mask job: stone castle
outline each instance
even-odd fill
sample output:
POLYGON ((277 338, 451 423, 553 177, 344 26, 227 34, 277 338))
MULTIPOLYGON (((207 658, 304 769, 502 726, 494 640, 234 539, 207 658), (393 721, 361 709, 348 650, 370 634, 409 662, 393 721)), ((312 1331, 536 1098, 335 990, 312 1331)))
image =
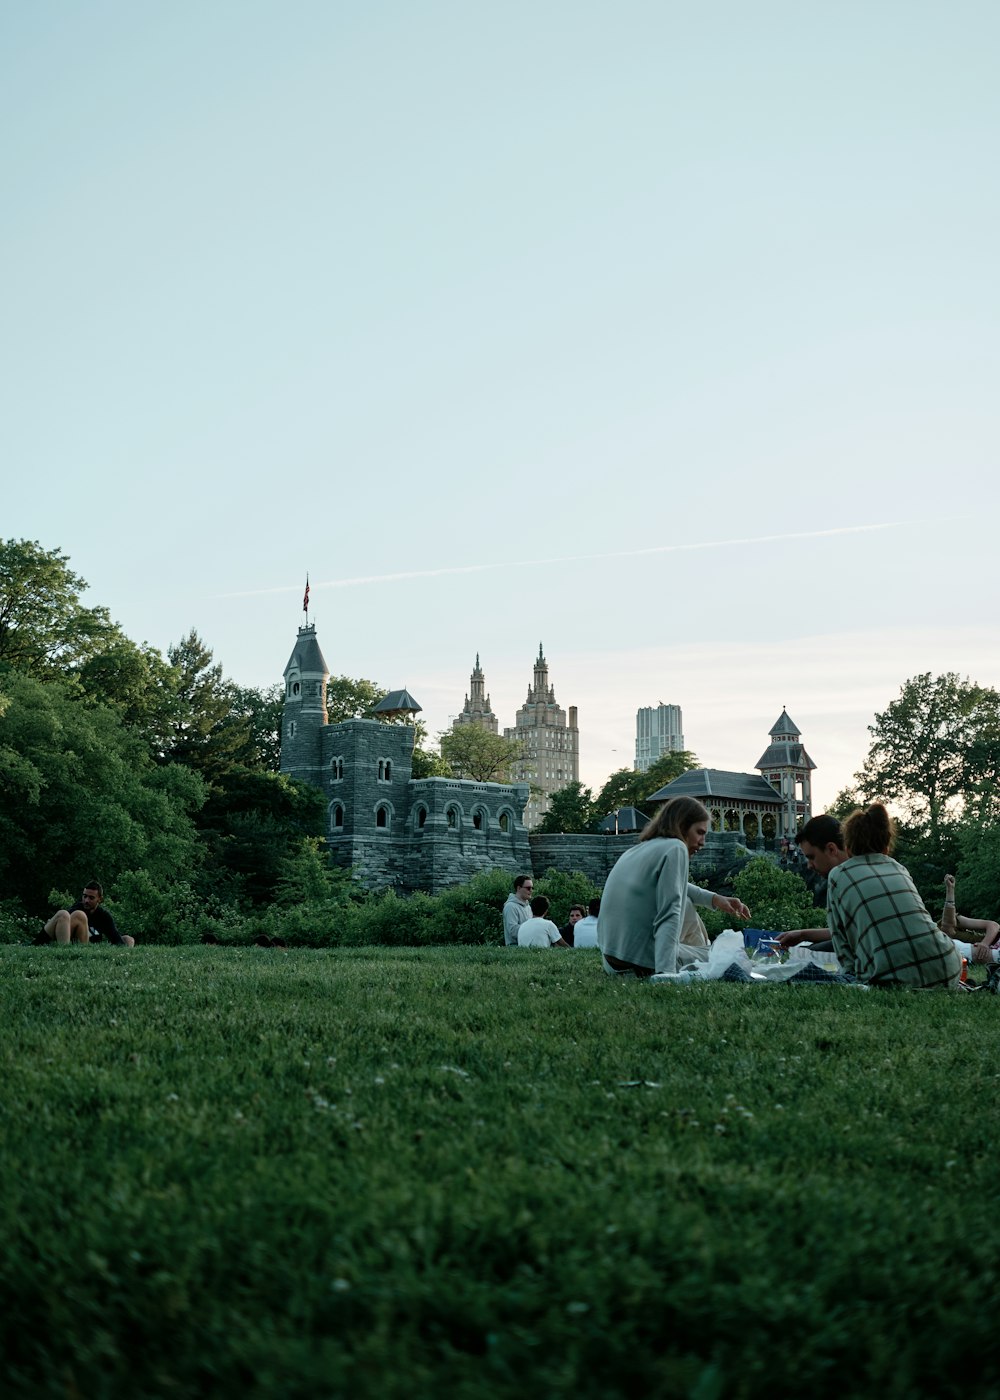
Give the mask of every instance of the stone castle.
MULTIPOLYGON (((528 771, 550 793, 578 779, 579 745, 575 707, 567 714, 556 706, 541 646, 527 703, 506 736, 519 738, 527 751, 518 780, 506 783, 412 776, 413 725, 360 718, 330 725, 325 704, 329 672, 313 625, 301 626, 285 670, 280 769, 289 776, 321 788, 327 801, 326 840, 334 864, 353 869, 367 887, 434 893, 467 880, 479 871, 498 868, 510 871, 581 870, 599 887, 621 853, 638 838, 633 834, 530 835, 524 820, 529 804, 528 771)), ((764 852, 791 836, 811 814, 810 781, 814 765, 801 743, 801 734, 784 710, 770 732, 771 742, 752 775, 702 769, 689 771, 655 795, 659 800, 682 794, 698 797, 711 811, 712 827, 702 864, 712 865, 738 845, 764 852)), ((488 717, 492 714, 478 657, 464 714, 488 717)), ((404 690, 385 697, 375 711, 399 717, 420 708, 404 690)))

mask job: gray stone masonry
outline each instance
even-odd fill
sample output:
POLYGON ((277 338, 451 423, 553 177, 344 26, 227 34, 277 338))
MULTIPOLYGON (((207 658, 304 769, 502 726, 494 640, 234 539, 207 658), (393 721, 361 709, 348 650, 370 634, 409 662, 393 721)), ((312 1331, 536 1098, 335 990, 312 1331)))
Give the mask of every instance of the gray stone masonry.
MULTIPOLYGON (((623 852, 639 840, 636 834, 609 835, 587 834, 571 834, 553 835, 531 834, 529 840, 531 851, 531 867, 536 877, 542 876, 548 868, 554 868, 564 872, 581 871, 599 888, 603 888, 610 870, 623 852)), ((696 881, 712 870, 732 863, 736 857, 736 847, 741 841, 739 833, 709 833, 704 850, 691 861, 691 878, 696 881)))

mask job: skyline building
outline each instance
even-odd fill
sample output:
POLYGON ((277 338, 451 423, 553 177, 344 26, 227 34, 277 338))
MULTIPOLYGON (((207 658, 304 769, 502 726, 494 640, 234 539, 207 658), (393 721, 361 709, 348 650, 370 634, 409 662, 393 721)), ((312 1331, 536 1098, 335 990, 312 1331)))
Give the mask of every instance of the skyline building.
POLYGON ((548 675, 548 666, 540 641, 538 656, 534 664, 533 681, 529 686, 525 703, 516 713, 514 727, 504 729, 504 737, 522 745, 524 757, 514 765, 513 781, 527 782, 540 791, 531 791, 524 813, 524 824, 530 831, 549 809, 552 794, 579 780, 579 736, 577 706, 570 706, 568 712, 558 706, 548 675))
POLYGON ((664 754, 681 751, 685 748, 681 707, 674 705, 667 705, 660 701, 658 708, 644 707, 638 709, 636 714, 635 771, 645 772, 664 754))
POLYGON ((477 651, 475 666, 470 677, 470 689, 466 695, 463 710, 453 721, 452 728, 457 728, 461 725, 472 724, 494 734, 498 734, 498 721, 496 715, 492 712, 490 696, 485 690, 485 680, 477 651))

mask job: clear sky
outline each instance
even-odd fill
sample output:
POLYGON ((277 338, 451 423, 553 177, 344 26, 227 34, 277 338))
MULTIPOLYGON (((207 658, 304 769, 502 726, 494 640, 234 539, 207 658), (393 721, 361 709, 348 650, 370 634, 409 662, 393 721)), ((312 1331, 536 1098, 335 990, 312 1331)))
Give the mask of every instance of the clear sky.
POLYGON ((1 534, 61 549, 132 638, 164 648, 195 626, 231 678, 252 686, 278 681, 295 639, 307 569, 320 641, 333 671, 412 690, 434 734, 460 709, 477 651, 502 725, 512 723, 542 641, 559 704, 579 707, 582 779, 593 786, 633 758, 636 707, 679 703, 688 744, 707 766, 752 769, 784 704, 816 763, 815 807, 831 799, 866 757, 869 725, 913 674, 951 670, 1000 687, 1000 630, 993 554, 998 502, 1000 335, 999 8, 992 0, 508 1, 187 0, 138 5, 129 0, 9 0, 0 7, 1 534))

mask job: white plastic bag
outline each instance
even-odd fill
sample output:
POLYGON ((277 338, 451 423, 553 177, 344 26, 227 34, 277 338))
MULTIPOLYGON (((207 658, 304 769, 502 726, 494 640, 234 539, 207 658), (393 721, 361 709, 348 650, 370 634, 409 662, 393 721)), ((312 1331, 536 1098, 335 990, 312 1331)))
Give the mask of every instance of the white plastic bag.
POLYGON ((734 930, 724 930, 715 939, 710 948, 708 962, 702 974, 709 978, 719 978, 730 965, 735 962, 750 973, 751 965, 745 946, 742 933, 734 930))

